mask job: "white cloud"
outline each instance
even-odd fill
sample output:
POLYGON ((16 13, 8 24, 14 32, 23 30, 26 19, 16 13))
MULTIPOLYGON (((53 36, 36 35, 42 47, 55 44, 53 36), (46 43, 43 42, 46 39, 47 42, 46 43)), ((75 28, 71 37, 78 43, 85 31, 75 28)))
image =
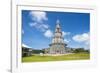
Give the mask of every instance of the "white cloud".
POLYGON ((48 24, 46 24, 46 22, 48 19, 46 12, 42 11, 31 11, 30 14, 33 21, 33 22, 29 24, 31 27, 34 27, 40 31, 43 32, 44 36, 48 38, 52 37, 53 35, 52 31, 50 29, 48 24))
POLYGON ((49 25, 47 24, 40 24, 36 22, 28 24, 32 27, 34 27, 39 30, 43 32, 47 30, 48 28, 49 30, 49 25))
POLYGON ((46 29, 50 28, 49 27, 49 25, 47 24, 43 24, 40 26, 46 29))
POLYGON ((72 39, 77 42, 84 42, 89 40, 89 34, 88 33, 84 33, 82 34, 78 34, 74 36, 73 37, 72 39))
POLYGON ((33 20, 40 23, 44 21, 44 20, 48 20, 47 15, 46 17, 46 12, 40 11, 31 11, 30 14, 32 16, 32 20, 33 20))
POLYGON ((48 30, 49 28, 50 27, 46 24, 40 24, 42 25, 38 25, 39 30, 44 31, 48 30))
POLYGON ((70 35, 70 32, 68 32, 62 31, 62 35, 63 37, 67 35, 70 35))
POLYGON ((37 23, 36 22, 28 24, 33 27, 36 27, 37 25, 37 23))
POLYGON ((53 34, 51 30, 47 30, 44 34, 45 37, 50 38, 54 35, 53 34))
POLYGON ((23 44, 22 45, 23 47, 32 48, 28 46, 29 45, 23 44))
POLYGON ((67 39, 64 39, 65 44, 66 43, 69 43, 71 41, 67 39))
POLYGON ((82 34, 78 34, 72 37, 73 40, 79 43, 83 43, 85 46, 84 47, 85 49, 89 49, 90 43, 90 37, 89 33, 84 33, 82 34))
POLYGON ((39 30, 43 32, 44 32, 49 29, 49 25, 45 23, 48 19, 46 13, 47 12, 39 11, 31 11, 30 14, 33 21, 34 22, 32 22, 28 24, 32 27, 34 27, 39 30))

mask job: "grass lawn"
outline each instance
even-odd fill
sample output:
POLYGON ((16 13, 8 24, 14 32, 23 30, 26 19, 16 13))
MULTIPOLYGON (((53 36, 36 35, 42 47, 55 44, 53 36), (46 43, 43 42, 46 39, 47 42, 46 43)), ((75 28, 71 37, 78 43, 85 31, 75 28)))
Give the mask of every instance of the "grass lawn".
POLYGON ((71 60, 85 60, 90 59, 90 54, 88 53, 78 53, 74 54, 71 54, 59 56, 46 56, 34 55, 27 57, 22 57, 22 62, 41 62, 54 61, 58 61, 71 60))

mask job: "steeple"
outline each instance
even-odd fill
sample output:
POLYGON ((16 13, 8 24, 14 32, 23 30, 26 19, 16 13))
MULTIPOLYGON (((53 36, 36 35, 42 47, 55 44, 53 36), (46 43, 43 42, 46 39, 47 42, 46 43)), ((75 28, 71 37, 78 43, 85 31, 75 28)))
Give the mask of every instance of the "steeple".
POLYGON ((56 28, 60 28, 60 22, 57 18, 56 24, 56 28))
POLYGON ((62 33, 60 25, 60 21, 58 19, 56 22, 56 26, 55 30, 54 37, 52 41, 52 43, 64 43, 63 36, 62 38, 62 33))
POLYGON ((50 48, 49 53, 52 54, 58 54, 56 53, 61 54, 62 54, 66 53, 65 49, 67 44, 64 43, 64 38, 62 37, 62 33, 60 25, 60 21, 58 19, 56 22, 56 26, 53 39, 52 38, 52 43, 50 44, 50 48))
POLYGON ((60 22, 57 18, 56 25, 55 32, 61 32, 60 22))

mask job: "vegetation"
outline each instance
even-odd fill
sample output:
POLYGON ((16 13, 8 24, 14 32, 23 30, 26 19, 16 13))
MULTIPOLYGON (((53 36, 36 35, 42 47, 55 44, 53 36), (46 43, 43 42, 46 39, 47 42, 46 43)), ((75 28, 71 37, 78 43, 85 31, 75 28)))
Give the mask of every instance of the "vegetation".
MULTIPOLYGON (((72 47, 69 51, 69 52, 76 53, 83 53, 81 52, 89 53, 89 50, 85 50, 84 48, 79 48, 73 49, 72 47)), ((36 54, 45 53, 45 52, 44 48, 43 50, 37 50, 35 49, 31 52, 34 54, 36 54)), ((66 50, 67 50, 67 49, 66 48, 66 50)))
POLYGON ((22 50, 22 54, 23 54, 22 58, 22 62, 41 62, 54 61, 58 61, 71 60, 85 60, 90 59, 90 54, 89 50, 85 50, 84 48, 77 48, 75 49, 71 48, 70 52, 73 54, 69 54, 57 56, 49 56, 43 55, 45 51, 44 49, 42 50, 37 50, 35 49, 31 51, 28 50, 31 48, 24 48, 23 46, 22 50), (31 54, 31 55, 30 56, 30 54, 31 54))
POLYGON ((81 52, 89 53, 89 50, 85 50, 84 48, 76 48, 78 49, 74 49, 73 52, 74 53, 83 53, 81 52))
POLYGON ((85 60, 90 59, 90 54, 88 53, 72 53, 74 54, 70 54, 59 56, 41 56, 38 54, 39 55, 35 54, 31 55, 33 56, 23 57, 22 58, 22 62, 41 62, 54 61, 58 61, 71 60, 85 60))
POLYGON ((37 54, 44 53, 44 50, 33 50, 32 52, 33 54, 37 54))

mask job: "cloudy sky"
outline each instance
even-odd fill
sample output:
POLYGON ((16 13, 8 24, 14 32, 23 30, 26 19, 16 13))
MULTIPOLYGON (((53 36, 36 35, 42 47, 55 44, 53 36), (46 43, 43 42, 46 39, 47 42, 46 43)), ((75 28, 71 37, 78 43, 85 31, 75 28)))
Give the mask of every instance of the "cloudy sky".
POLYGON ((68 47, 74 47, 72 48, 82 47, 86 49, 89 49, 89 38, 90 34, 89 36, 90 26, 89 28, 90 22, 89 23, 90 19, 90 14, 88 13, 80 13, 64 12, 55 12, 39 11, 23 10, 22 11, 22 45, 28 47, 34 48, 35 49, 39 49, 48 48, 50 43, 51 43, 52 39, 56 24, 57 19, 59 19, 61 27, 62 30, 65 43, 69 44, 68 45, 68 47))

